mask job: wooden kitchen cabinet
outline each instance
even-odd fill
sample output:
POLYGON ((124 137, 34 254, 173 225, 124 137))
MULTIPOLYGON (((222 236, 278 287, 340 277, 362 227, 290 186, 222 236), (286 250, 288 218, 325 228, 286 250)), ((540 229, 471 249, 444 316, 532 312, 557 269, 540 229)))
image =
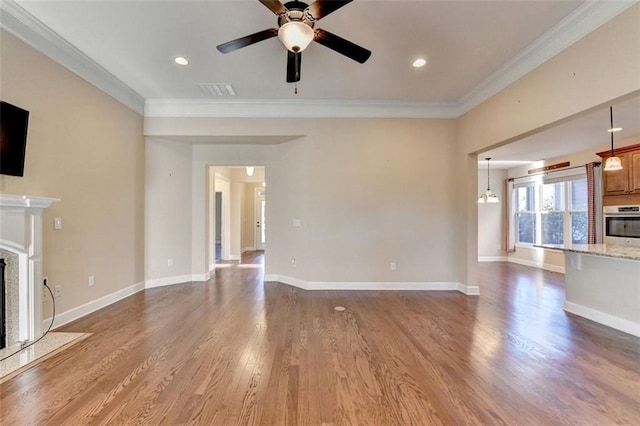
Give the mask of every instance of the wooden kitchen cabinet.
MULTIPOLYGON (((640 144, 636 144, 614 150, 614 155, 620 158, 622 165, 622 170, 614 171, 603 171, 603 194, 605 197, 610 196, 617 196, 637 194, 640 195, 640 144)), ((596 154, 603 158, 603 167, 606 160, 611 154, 610 150, 596 154)))

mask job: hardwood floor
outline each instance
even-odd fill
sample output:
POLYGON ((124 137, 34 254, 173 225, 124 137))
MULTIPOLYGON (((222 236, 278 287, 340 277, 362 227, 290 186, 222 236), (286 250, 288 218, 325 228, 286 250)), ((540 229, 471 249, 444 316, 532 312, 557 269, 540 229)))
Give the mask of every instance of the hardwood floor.
POLYGON ((250 254, 239 264, 219 268, 211 281, 146 290, 66 326, 60 330, 90 332, 94 335, 1 385, 0 410, 2 425, 149 424, 371 425, 488 424, 534 425, 577 424, 581 425, 640 424, 640 339, 562 312, 564 276, 507 263, 480 264, 481 297, 468 297, 456 292, 404 292, 306 291, 275 283, 262 283, 261 254, 250 254), (334 305, 346 306, 346 312, 335 312, 334 305))

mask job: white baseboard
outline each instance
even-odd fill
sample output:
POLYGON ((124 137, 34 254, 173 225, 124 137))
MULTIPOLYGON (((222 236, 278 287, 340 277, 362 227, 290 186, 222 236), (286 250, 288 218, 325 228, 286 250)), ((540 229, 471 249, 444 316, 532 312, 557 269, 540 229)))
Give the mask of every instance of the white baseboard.
MULTIPOLYGON (((58 314, 56 315, 52 329, 56 328, 73 321, 98 310, 110 305, 118 301, 145 289, 145 283, 143 282, 138 283, 97 299, 80 306, 58 314)), ((51 318, 47 318, 42 321, 42 329, 46 330, 51 322, 51 318)))
POLYGON ((565 301, 564 308, 565 311, 588 319, 612 328, 619 330, 637 337, 640 337, 640 323, 636 323, 632 321, 621 318, 581 305, 565 301))
POLYGON ((177 276, 167 277, 149 280, 145 280, 145 288, 149 289, 150 288, 160 287, 165 286, 183 283, 192 281, 192 275, 183 275, 177 276))
POLYGON ((243 253, 249 251, 256 251, 256 248, 254 247, 244 247, 246 248, 242 248, 241 253, 243 253))
POLYGON ((209 273, 210 273, 215 270, 215 266, 217 265, 213 264, 210 264, 209 267, 209 273))
POLYGON ((565 268, 559 266, 547 264, 539 262, 512 257, 508 257, 508 262, 533 267, 550 271, 565 274, 565 268))
POLYGON ((507 262, 509 258, 507 257, 509 256, 481 256, 479 257, 478 258, 478 262, 507 262))
POLYGON ((240 261, 241 259, 241 254, 232 254, 229 256, 229 260, 236 261, 240 261))
POLYGON ((460 283, 454 282, 317 282, 307 281, 296 278, 278 274, 266 274, 263 280, 267 282, 274 281, 293 286, 307 290, 410 290, 443 291, 458 291, 468 295, 475 295, 479 294, 479 288, 476 286, 466 286, 460 283))
POLYGON ((188 282, 201 282, 208 281, 211 277, 210 272, 202 274, 196 274, 167 277, 150 280, 145 281, 145 288, 153 288, 185 283, 188 282))

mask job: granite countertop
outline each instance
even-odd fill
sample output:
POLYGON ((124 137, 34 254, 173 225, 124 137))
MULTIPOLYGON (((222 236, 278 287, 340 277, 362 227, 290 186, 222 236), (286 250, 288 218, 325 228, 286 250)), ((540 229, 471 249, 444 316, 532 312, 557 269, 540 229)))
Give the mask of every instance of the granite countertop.
POLYGON ((567 245, 543 244, 534 246, 537 247, 577 253, 625 259, 636 260, 640 260, 640 247, 634 247, 618 245, 604 244, 571 244, 567 245))

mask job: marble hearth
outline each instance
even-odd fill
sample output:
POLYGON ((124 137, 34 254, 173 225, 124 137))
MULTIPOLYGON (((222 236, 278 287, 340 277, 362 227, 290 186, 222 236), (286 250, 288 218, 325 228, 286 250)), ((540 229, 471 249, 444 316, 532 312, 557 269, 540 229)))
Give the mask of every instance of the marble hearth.
POLYGON ((42 210, 61 200, 53 198, 0 194, 0 257, 4 258, 7 265, 5 277, 7 286, 5 295, 7 307, 7 348, 16 345, 25 340, 31 341, 41 336, 42 309, 42 210))

